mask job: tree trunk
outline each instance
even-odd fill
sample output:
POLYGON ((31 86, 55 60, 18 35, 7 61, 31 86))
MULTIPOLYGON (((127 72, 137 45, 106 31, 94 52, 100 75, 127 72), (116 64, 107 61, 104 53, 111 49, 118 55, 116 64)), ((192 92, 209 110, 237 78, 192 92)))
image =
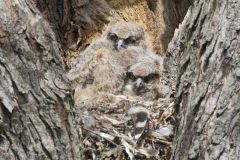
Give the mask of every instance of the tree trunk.
POLYGON ((81 1, 75 0, 70 1, 58 0, 47 1, 39 0, 23 1, 15 0, 1 0, 0 5, 0 106, 0 159, 79 159, 81 155, 79 149, 81 145, 77 131, 79 127, 77 123, 77 116, 73 107, 72 91, 68 81, 64 75, 63 63, 61 57, 61 48, 65 49, 73 43, 77 42, 83 48, 91 42, 96 36, 100 34, 106 25, 111 19, 118 18, 134 21, 141 22, 149 29, 145 30, 154 38, 150 38, 155 44, 156 51, 163 51, 171 36, 175 27, 169 24, 177 25, 182 19, 190 3, 189 0, 165 2, 161 0, 135 1, 129 1, 123 0, 118 4, 113 1, 97 0, 90 1, 86 0, 81 1), (163 15, 164 10, 174 11, 173 13, 167 12, 163 15), (59 41, 63 47, 58 46, 59 41), (155 36, 153 32, 159 32, 155 36), (156 24, 153 20, 157 20, 156 24), (161 30, 160 26, 164 26, 161 30))
MULTIPOLYGON (((0 137, 0 159, 80 159, 80 142, 78 132, 77 116, 73 106, 72 91, 68 81, 64 75, 63 63, 61 57, 61 50, 57 40, 67 48, 75 42, 83 48, 99 35, 111 19, 118 18, 142 23, 146 28, 150 40, 153 44, 152 48, 159 52, 164 52, 176 25, 181 21, 191 1, 187 0, 174 0, 170 1, 158 0, 127 0, 116 1, 92 0, 52 1, 48 3, 41 0, 28 1, 24 0, 1 0, 0 5, 0 137), (45 19, 50 21, 53 30, 45 19)), ((178 46, 175 51, 181 58, 179 65, 176 96, 176 104, 177 128, 175 136, 172 159, 176 160, 189 159, 240 159, 239 151, 240 129, 239 118, 240 106, 240 55, 239 51, 240 15, 239 11, 240 2, 236 0, 200 0, 195 2, 184 22, 183 26, 173 44, 178 46)))
POLYGON ((182 53, 181 60, 179 65, 176 98, 178 122, 174 143, 174 148, 172 156, 172 160, 199 159, 208 159, 206 160, 218 159, 222 160, 227 159, 240 159, 240 147, 239 143, 240 139, 240 65, 240 10, 240 1, 232 0, 200 0, 195 2, 194 6, 189 11, 189 16, 185 18, 185 23, 178 36, 178 40, 174 43, 181 46, 180 51, 182 53))
POLYGON ((38 11, 38 9, 28 1, 20 0, 1 0, 0 3, 0 92, 0 159, 17 159, 21 160, 32 159, 79 159, 79 136, 77 132, 77 127, 73 103, 72 92, 68 80, 65 79, 60 47, 56 41, 55 36, 50 26, 38 11))

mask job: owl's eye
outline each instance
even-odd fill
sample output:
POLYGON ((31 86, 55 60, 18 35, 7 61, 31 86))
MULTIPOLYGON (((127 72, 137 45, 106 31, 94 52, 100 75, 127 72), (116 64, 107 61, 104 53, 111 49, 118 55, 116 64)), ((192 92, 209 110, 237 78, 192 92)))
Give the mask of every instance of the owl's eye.
POLYGON ((159 77, 159 75, 157 74, 152 74, 148 75, 148 76, 144 78, 144 82, 147 83, 159 77))
POLYGON ((149 83, 150 79, 151 81, 150 77, 144 77, 144 81, 145 83, 149 83))
POLYGON ((136 39, 132 36, 128 38, 126 40, 125 38, 125 43, 128 44, 135 44, 136 43, 136 39))
POLYGON ((118 37, 117 35, 113 33, 109 33, 108 36, 109 39, 113 41, 115 41, 119 38, 118 37))
POLYGON ((127 72, 126 74, 128 79, 135 80, 136 78, 132 72, 127 72))

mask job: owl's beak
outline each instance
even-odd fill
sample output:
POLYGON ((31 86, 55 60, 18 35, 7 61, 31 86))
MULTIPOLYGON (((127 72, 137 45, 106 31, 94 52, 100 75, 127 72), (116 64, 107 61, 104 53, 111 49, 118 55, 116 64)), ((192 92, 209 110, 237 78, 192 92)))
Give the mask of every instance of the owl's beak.
POLYGON ((134 82, 134 86, 137 91, 138 91, 144 88, 145 87, 145 83, 142 78, 136 78, 138 79, 134 82))
POLYGON ((122 50, 120 49, 125 48, 124 40, 120 39, 116 41, 114 46, 117 51, 122 50))

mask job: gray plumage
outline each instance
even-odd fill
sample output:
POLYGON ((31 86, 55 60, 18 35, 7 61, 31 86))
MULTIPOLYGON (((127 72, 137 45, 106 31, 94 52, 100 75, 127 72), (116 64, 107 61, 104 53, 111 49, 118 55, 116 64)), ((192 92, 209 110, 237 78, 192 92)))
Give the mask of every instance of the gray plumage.
POLYGON ((102 39, 109 42, 114 49, 118 51, 125 49, 126 49, 130 46, 134 46, 139 47, 143 49, 146 49, 147 47, 146 34, 145 36, 144 28, 140 25, 133 23, 123 21, 120 21, 116 22, 111 22, 104 33, 102 35, 102 39))
POLYGON ((162 63, 162 59, 147 49, 144 31, 142 27, 131 23, 123 22, 119 22, 115 23, 112 23, 103 34, 101 38, 92 43, 86 50, 81 53, 76 64, 67 74, 67 76, 71 81, 75 90, 75 102, 79 104, 85 102, 92 104, 105 103, 110 103, 115 100, 112 95, 123 94, 134 96, 144 96, 144 98, 150 97, 150 99, 157 97, 157 85, 161 73, 162 63), (109 37, 113 34, 121 40, 126 40, 129 38, 135 38, 135 44, 123 44, 128 46, 114 46, 115 41, 109 37), (136 78, 143 78, 141 79, 129 79, 129 72, 136 78), (141 83, 144 82, 144 85, 140 87, 141 83), (137 84, 138 89, 134 88, 137 84), (155 85, 154 87, 150 85, 155 85), (155 91, 150 91, 152 89, 155 91))
POLYGON ((160 79, 163 68, 163 59, 159 56, 156 55, 150 51, 147 51, 147 53, 141 56, 139 56, 137 62, 129 67, 127 72, 127 76, 125 82, 125 86, 123 90, 123 94, 125 94, 135 96, 139 96, 146 100, 154 100, 160 97, 161 97, 160 84, 160 79))
POLYGON ((91 59, 92 54, 97 50, 101 48, 106 48, 110 50, 110 51, 117 52, 128 49, 130 47, 135 47, 145 49, 147 48, 147 44, 146 37, 144 30, 142 26, 137 24, 123 21, 112 21, 104 32, 101 37, 94 41, 81 53, 79 58, 78 58, 76 63, 75 66, 78 67, 82 66, 86 61, 90 61, 91 59))

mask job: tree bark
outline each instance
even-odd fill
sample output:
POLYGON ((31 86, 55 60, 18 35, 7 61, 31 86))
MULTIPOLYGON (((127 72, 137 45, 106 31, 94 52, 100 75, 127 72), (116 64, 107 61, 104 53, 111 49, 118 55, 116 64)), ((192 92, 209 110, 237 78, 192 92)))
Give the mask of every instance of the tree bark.
POLYGON ((18 0, 2 0, 0 3, 0 92, 0 159, 17 159, 21 160, 32 159, 78 159, 80 155, 79 150, 80 141, 77 130, 78 126, 76 122, 76 117, 73 107, 73 98, 71 89, 68 81, 64 75, 63 62, 61 56, 61 52, 60 47, 50 26, 47 22, 41 15, 37 8, 30 1, 18 0))
POLYGON ((188 17, 186 17, 184 26, 180 31, 176 43, 180 48, 179 53, 181 57, 179 65, 176 96, 176 108, 178 119, 177 129, 175 134, 174 147, 172 158, 174 160, 197 159, 207 159, 209 160, 218 159, 222 160, 227 159, 240 159, 240 147, 239 143, 240 137, 240 63, 240 10, 240 1, 232 0, 201 0, 195 1, 194 6, 190 8, 188 17))
MULTIPOLYGON (((1 0, 0 5, 0 137, 0 159, 80 159, 80 139, 78 132, 77 115, 73 107, 72 91, 68 81, 64 75, 63 63, 61 57, 61 50, 57 40, 67 47, 78 41, 81 47, 88 45, 95 37, 99 35, 110 20, 117 17, 129 21, 140 22, 147 27, 147 31, 153 44, 153 49, 160 52, 164 52, 175 27, 182 19, 191 1, 187 0, 181 1, 176 0, 170 1, 156 0, 122 1, 118 3, 114 1, 95 0, 71 1, 53 1, 49 2, 38 0, 27 1, 21 0, 1 0), (51 25, 44 19, 42 15, 50 21, 51 25)), ((181 59, 179 63, 176 96, 176 112, 177 122, 172 159, 176 160, 193 159, 240 159, 239 143, 240 121, 239 113, 240 109, 240 46, 239 42, 240 24, 240 2, 236 0, 200 0, 195 2, 194 6, 190 8, 189 13, 173 44, 177 45, 178 55, 181 59)))

